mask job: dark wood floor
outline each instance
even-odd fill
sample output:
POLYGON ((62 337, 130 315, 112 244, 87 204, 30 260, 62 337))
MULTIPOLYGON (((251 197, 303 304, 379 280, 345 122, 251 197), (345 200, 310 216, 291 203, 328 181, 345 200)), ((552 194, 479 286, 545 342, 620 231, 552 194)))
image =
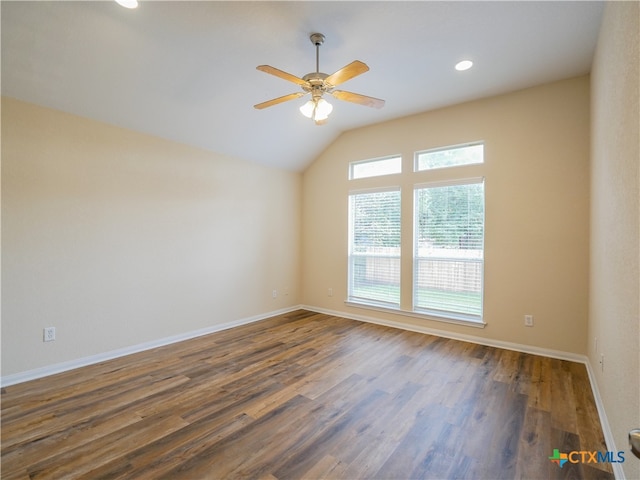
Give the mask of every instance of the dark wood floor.
POLYGON ((554 450, 606 450, 584 365, 378 326, 311 312, 301 311, 39 380, 2 389, 2 479, 42 478, 293 479, 337 478, 348 479, 482 479, 613 478, 609 464, 565 464, 562 470, 548 459, 554 450))

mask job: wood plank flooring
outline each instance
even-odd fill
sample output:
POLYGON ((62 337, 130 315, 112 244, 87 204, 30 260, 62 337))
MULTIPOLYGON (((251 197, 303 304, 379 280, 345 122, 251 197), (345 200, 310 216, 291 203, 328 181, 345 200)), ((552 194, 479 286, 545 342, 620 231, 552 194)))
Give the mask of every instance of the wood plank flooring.
POLYGON ((564 453, 574 450, 607 451, 584 365, 384 327, 306 311, 298 311, 256 323, 2 389, 1 475, 3 479, 118 479, 398 479, 613 479, 609 464, 565 464, 562 469, 548 460, 555 447, 564 453))

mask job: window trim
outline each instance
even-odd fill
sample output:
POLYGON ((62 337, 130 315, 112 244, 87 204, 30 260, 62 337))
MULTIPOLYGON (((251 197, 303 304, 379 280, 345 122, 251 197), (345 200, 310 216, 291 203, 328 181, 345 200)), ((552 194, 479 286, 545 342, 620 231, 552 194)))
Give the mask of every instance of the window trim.
POLYGON ((434 188, 451 186, 468 185, 482 183, 484 183, 486 180, 485 176, 478 176, 476 177, 467 177, 456 179, 451 179, 432 181, 414 183, 413 186, 414 193, 416 189, 425 188, 434 188))
POLYGON ((374 311, 378 312, 395 314, 418 319, 434 321, 476 328, 484 328, 488 323, 483 319, 479 320, 475 319, 468 319, 456 316, 441 316, 431 313, 420 311, 411 311, 399 308, 394 308, 381 305, 377 305, 373 303, 358 302, 352 299, 348 299, 343 302, 346 306, 374 311))

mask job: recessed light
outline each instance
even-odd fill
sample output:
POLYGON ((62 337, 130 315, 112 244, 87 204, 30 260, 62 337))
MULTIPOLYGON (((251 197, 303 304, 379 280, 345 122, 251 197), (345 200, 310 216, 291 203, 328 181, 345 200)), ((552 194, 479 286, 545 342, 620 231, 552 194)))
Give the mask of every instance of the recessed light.
POLYGON ((138 0, 115 0, 118 4, 126 8, 132 9, 137 8, 138 4, 138 0))
POLYGON ((455 69, 459 71, 464 71, 469 69, 473 66, 473 62, 469 60, 465 60, 461 61, 455 65, 455 69))

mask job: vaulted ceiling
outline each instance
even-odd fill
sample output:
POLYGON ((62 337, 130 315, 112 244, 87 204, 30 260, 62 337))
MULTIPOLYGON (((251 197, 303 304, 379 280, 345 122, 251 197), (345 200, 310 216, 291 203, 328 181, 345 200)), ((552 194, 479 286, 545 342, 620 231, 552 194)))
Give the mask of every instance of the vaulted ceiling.
POLYGON ((251 161, 300 172, 343 131, 457 103, 589 73, 603 10, 603 3, 558 1, 529 2, 341 1, 228 2, 210 1, 142 1, 136 10, 125 9, 112 1, 36 2, 1 2, 2 66, 1 87, 3 95, 251 161), (308 39, 312 32, 321 32, 327 37, 320 51, 320 71, 330 74, 356 59, 365 62, 371 70, 339 86, 343 89, 387 100, 380 111, 331 98, 334 109, 327 124, 318 127, 298 111, 308 96, 258 111, 252 105, 299 90, 299 86, 256 70, 257 65, 268 64, 300 77, 315 70, 315 48, 308 39), (453 65, 465 58, 474 61, 473 69, 457 72, 453 65))

